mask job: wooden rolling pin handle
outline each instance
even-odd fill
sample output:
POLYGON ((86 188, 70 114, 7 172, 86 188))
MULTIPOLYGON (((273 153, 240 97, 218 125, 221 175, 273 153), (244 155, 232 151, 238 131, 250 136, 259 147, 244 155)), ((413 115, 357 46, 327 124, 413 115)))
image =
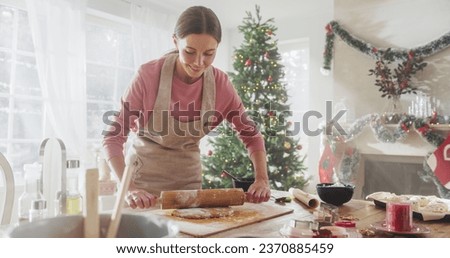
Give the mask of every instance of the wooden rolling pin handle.
POLYGON ((245 194, 243 190, 239 188, 228 188, 226 189, 213 189, 191 190, 169 191, 165 191, 161 192, 161 196, 160 201, 161 205, 161 209, 170 209, 193 208, 227 207, 232 206, 243 205, 245 201, 245 194))

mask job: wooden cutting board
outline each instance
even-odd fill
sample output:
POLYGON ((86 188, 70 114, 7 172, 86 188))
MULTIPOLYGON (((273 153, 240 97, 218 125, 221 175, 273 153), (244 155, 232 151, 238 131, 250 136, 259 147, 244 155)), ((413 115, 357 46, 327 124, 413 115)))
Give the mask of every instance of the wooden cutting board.
POLYGON ((174 222, 179 228, 180 232, 196 237, 205 237, 225 231, 251 224, 259 222, 280 216, 287 214, 292 213, 293 209, 284 207, 271 205, 266 203, 257 204, 251 203, 245 203, 241 206, 232 206, 234 212, 232 216, 219 218, 203 219, 188 219, 171 216, 172 210, 153 210, 149 212, 163 217, 174 222))

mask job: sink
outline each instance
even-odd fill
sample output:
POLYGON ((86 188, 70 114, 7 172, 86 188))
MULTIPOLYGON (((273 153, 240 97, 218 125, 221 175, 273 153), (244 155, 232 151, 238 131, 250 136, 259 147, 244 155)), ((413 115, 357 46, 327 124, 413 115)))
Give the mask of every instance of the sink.
POLYGON ((4 155, 0 152, 0 172, 3 172, 5 181, 6 191, 4 201, 4 205, 1 213, 0 214, 0 225, 8 225, 11 221, 12 214, 14 202, 14 196, 15 188, 14 177, 11 166, 4 155))
MULTIPOLYGON (((82 238, 84 234, 84 217, 80 215, 73 215, 71 216, 60 216, 34 221, 36 222, 25 223, 11 229, 6 235, 6 237, 15 238, 82 238)), ((147 215, 148 216, 133 214, 123 214, 120 223, 117 236, 119 238, 155 238, 174 237, 178 232, 178 228, 171 222, 155 216, 147 215)), ((111 215, 109 214, 100 214, 100 233, 101 237, 105 236, 107 231, 111 215)))

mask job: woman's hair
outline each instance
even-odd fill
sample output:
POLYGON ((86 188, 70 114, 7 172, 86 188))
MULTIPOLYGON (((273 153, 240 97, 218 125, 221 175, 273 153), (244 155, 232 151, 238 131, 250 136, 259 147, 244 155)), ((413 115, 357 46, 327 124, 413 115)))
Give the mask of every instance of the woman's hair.
POLYGON ((175 26, 174 34, 177 38, 182 39, 191 34, 207 34, 215 38, 218 43, 220 43, 222 34, 221 29, 221 25, 219 20, 215 13, 211 9, 201 6, 194 6, 185 10, 179 17, 177 22, 175 26))

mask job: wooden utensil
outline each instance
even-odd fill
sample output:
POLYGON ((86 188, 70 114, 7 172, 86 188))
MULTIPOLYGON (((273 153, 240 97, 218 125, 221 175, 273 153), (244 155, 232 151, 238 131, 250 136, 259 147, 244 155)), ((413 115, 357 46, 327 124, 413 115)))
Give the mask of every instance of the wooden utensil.
POLYGON ((123 205, 125 200, 125 196, 128 190, 133 171, 134 171, 135 165, 131 165, 133 166, 126 166, 124 170, 124 173, 122 177, 121 183, 118 194, 117 200, 116 200, 112 215, 111 216, 111 221, 109 225, 106 237, 108 238, 112 238, 116 237, 118 228, 119 227, 121 218, 123 205))
POLYGON ((223 170, 222 173, 235 180, 236 181, 240 181, 242 180, 238 178, 233 175, 226 170, 223 170))
POLYGON ((86 182, 86 216, 84 219, 84 238, 98 238, 100 230, 100 225, 98 209, 98 205, 99 183, 98 185, 99 178, 99 174, 98 169, 88 169, 85 176, 86 182))
POLYGON ((226 188, 221 189, 211 189, 189 190, 167 191, 162 191, 159 201, 161 204, 161 209, 171 209, 190 208, 194 208, 225 207, 232 206, 243 205, 245 201, 245 194, 243 190, 239 188, 226 188))

